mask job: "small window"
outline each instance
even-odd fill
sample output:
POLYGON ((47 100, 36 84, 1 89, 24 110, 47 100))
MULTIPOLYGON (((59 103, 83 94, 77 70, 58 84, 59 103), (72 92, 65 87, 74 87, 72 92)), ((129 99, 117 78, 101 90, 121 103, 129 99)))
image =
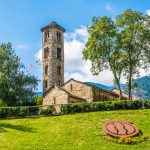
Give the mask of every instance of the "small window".
POLYGON ((71 83, 70 88, 72 92, 73 89, 73 85, 71 83))
POLYGON ((45 68, 45 75, 49 74, 48 73, 48 65, 46 65, 45 68))
POLYGON ((48 47, 44 49, 44 59, 47 59, 49 55, 49 48, 48 47))
POLYGON ((53 99, 53 103, 55 106, 56 102, 56 97, 54 97, 53 99))
POLYGON ((47 39, 49 36, 49 30, 47 30, 47 39))
POLYGON ((57 32, 57 42, 59 42, 60 44, 61 40, 61 33, 59 32, 57 32))
POLYGON ((45 80, 45 88, 49 87, 48 86, 47 80, 45 80))
POLYGON ((57 48, 57 59, 61 60, 61 48, 57 48))
POLYGON ((57 66, 57 75, 61 75, 61 66, 57 66))
POLYGON ((46 30, 44 33, 44 42, 47 42, 49 37, 49 30, 46 30))

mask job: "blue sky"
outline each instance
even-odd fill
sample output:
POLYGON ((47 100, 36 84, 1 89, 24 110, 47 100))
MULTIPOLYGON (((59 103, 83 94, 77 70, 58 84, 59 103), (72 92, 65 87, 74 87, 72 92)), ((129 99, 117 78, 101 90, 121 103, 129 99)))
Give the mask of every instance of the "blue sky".
MULTIPOLYGON (((101 82, 104 84, 112 84, 112 79, 107 78, 107 79, 104 83, 103 74, 96 78, 92 76, 89 77, 87 74, 91 72, 83 72, 82 73, 81 66, 85 68, 89 69, 89 64, 82 62, 82 56, 78 58, 72 58, 68 53, 72 52, 76 55, 81 55, 82 48, 84 47, 85 41, 88 36, 85 29, 87 25, 91 23, 92 16, 102 16, 106 15, 114 18, 117 14, 121 13, 125 10, 130 8, 134 10, 140 11, 145 14, 146 10, 150 10, 150 0, 113 0, 65 0, 0 0, 0 21, 1 19, 0 28, 0 43, 8 42, 12 43, 16 53, 21 57, 21 62, 29 67, 34 63, 36 59, 36 55, 38 55, 41 48, 41 43, 42 35, 39 29, 52 21, 56 21, 57 22, 66 29, 65 40, 66 61, 65 68, 65 72, 66 80, 72 76, 80 80, 84 79, 93 81, 97 82, 101 82), (79 63, 75 65, 74 64, 77 60, 79 63), (72 66, 67 65, 70 63, 72 61, 72 66), (97 79, 101 77, 103 79, 97 79)), ((41 73, 40 66, 36 66, 36 67, 32 69, 31 74, 35 74, 41 80, 41 73)), ((39 85, 39 91, 43 90, 42 89, 41 82, 39 85)))

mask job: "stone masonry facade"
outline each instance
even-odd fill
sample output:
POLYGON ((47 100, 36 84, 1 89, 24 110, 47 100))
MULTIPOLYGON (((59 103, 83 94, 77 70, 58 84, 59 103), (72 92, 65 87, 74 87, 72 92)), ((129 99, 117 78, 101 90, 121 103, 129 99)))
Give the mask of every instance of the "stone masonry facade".
POLYGON ((56 84, 60 86, 64 84, 64 39, 63 35, 64 29, 58 25, 54 22, 52 22, 52 23, 45 27, 41 29, 42 33, 42 50, 43 70, 43 93, 48 89, 52 87, 52 86, 56 84))
POLYGON ((43 70, 43 95, 44 93, 43 101, 43 105, 52 105, 63 104, 81 102, 86 102, 90 103, 96 101, 107 101, 114 100, 119 97, 117 90, 112 91, 108 91, 104 89, 94 86, 72 79, 71 79, 64 84, 64 39, 63 34, 66 30, 63 28, 55 22, 53 22, 48 25, 44 27, 41 29, 42 33, 42 50, 43 70))

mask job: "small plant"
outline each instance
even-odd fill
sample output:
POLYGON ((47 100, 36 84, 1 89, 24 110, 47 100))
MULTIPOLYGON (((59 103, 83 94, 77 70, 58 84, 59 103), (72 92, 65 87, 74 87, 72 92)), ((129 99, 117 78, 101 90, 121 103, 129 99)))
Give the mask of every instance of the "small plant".
POLYGON ((143 136, 132 137, 128 137, 114 138, 107 135, 102 136, 104 137, 104 139, 117 143, 122 144, 134 144, 138 143, 143 142, 149 139, 149 137, 143 136))

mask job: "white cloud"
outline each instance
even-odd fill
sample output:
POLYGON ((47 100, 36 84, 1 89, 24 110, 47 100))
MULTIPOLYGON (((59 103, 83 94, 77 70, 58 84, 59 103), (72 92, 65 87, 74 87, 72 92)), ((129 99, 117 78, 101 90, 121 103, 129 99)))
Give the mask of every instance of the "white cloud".
POLYGON ((111 8, 110 4, 106 4, 106 7, 105 7, 107 11, 111 11, 112 10, 112 6, 111 8))
POLYGON ((103 84, 112 85, 113 83, 113 76, 111 72, 107 70, 102 72, 97 76, 92 75, 90 71, 91 65, 92 64, 88 61, 84 61, 82 58, 82 51, 84 47, 89 35, 88 34, 87 29, 85 26, 81 26, 81 28, 77 29, 73 32, 69 33, 65 33, 65 41, 64 45, 65 49, 65 81, 69 80, 71 78, 82 81, 87 81, 98 82, 103 84))
MULTIPOLYGON (((77 80, 85 82, 86 81, 98 82, 99 83, 109 85, 113 85, 113 76, 111 72, 112 71, 106 70, 102 72, 97 76, 92 75, 90 71, 91 66, 91 62, 89 61, 85 61, 82 59, 83 55, 82 56, 82 51, 89 36, 87 30, 88 29, 84 26, 82 26, 78 29, 74 29, 76 30, 73 32, 66 33, 64 34, 65 38, 64 42, 65 56, 65 81, 70 80, 68 79, 73 78, 77 80)), ((42 61, 42 49, 40 49, 36 55, 35 53, 35 58, 42 61)), ((141 71, 141 76, 145 75, 147 74, 143 71, 141 71)), ((124 83, 127 81, 123 78, 121 79, 122 83, 124 83)))
POLYGON ((30 45, 21 43, 17 43, 14 45, 15 49, 23 50, 30 49, 32 47, 30 45))
POLYGON ((150 10, 146 10, 146 14, 150 16, 150 10))
POLYGON ((42 49, 41 49, 34 55, 35 59, 36 59, 40 61, 42 61, 42 49))

